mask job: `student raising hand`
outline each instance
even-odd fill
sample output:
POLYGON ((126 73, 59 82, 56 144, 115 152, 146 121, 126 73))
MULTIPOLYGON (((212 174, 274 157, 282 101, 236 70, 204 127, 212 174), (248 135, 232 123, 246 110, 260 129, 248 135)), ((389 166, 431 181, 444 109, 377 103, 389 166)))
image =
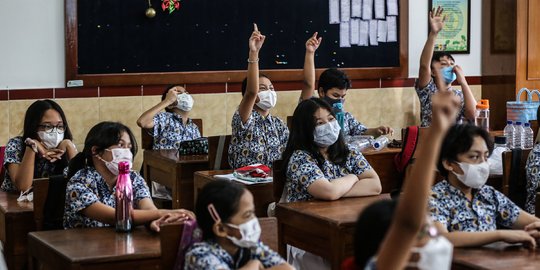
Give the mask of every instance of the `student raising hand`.
POLYGON ((257 24, 254 23, 254 29, 251 36, 249 40, 249 47, 251 52, 259 52, 264 42, 266 37, 263 35, 261 33, 258 29, 257 24))
POLYGON ((303 72, 304 74, 304 79, 302 91, 300 99, 303 100, 311 98, 313 94, 315 87, 315 82, 316 80, 314 58, 315 52, 320 45, 322 41, 322 37, 317 37, 318 33, 316 31, 306 42, 306 49, 303 72))
POLYGON ((432 33, 437 34, 443 29, 447 16, 442 16, 442 14, 444 10, 442 7, 438 6, 436 10, 434 8, 430 11, 429 16, 429 21, 430 29, 432 33))
POLYGON ((309 38, 306 43, 306 52, 313 53, 317 50, 320 45, 321 41, 322 41, 322 37, 317 37, 318 33, 319 32, 315 32, 312 37, 309 38))

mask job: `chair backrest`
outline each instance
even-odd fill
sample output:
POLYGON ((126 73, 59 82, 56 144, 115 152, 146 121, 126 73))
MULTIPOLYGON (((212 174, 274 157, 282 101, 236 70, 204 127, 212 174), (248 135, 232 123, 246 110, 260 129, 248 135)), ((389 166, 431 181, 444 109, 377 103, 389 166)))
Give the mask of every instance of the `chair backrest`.
POLYGON ((276 203, 280 201, 282 194, 285 188, 286 180, 286 171, 284 167, 284 160, 279 159, 281 160, 275 160, 273 163, 272 169, 273 179, 273 196, 276 203))
POLYGON ((217 136, 212 136, 208 137, 209 150, 208 152, 209 168, 212 170, 222 170, 231 168, 228 161, 228 150, 230 143, 231 139, 231 135, 221 135, 217 136))
MULTIPOLYGON (((141 128, 141 148, 147 150, 152 150, 153 146, 153 141, 152 130, 141 128)), ((202 137, 203 135, 203 124, 202 119, 192 119, 193 123, 198 126, 198 127, 202 137)))
POLYGON ((507 151, 503 152, 502 157, 503 171, 502 188, 502 192, 519 206, 523 208, 525 203, 526 189, 526 170, 525 168, 529 154, 532 149, 524 149, 516 151, 515 149, 512 151, 507 151), (514 158, 514 153, 518 155, 520 151, 521 156, 517 159, 514 158))
MULTIPOLYGON (((172 224, 161 225, 159 236, 160 236, 161 256, 161 269, 174 269, 178 254, 179 247, 183 232, 185 227, 184 223, 176 223, 172 224)), ((277 219, 274 217, 266 217, 264 218, 259 218, 259 222, 261 227, 261 236, 260 240, 274 251, 278 251, 278 240, 277 219)))
POLYGON ((0 187, 3 183, 4 179, 4 175, 6 171, 3 165, 4 165, 4 160, 5 146, 0 146, 0 187))
POLYGON ((66 188, 68 179, 62 175, 58 175, 47 178, 34 179, 33 184, 33 191, 34 195, 33 199, 34 209, 34 219, 36 226, 36 230, 50 230, 63 229, 63 220, 66 192, 66 188))

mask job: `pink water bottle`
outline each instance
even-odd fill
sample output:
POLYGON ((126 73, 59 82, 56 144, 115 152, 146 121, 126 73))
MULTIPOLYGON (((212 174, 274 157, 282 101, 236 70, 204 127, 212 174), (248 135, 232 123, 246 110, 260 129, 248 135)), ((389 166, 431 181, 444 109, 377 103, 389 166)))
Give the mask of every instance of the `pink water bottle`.
POLYGON ((129 232, 132 227, 133 196, 132 189, 131 179, 129 173, 130 171, 129 162, 121 161, 118 166, 119 172, 116 185, 115 197, 116 201, 115 216, 116 231, 121 232, 129 232))

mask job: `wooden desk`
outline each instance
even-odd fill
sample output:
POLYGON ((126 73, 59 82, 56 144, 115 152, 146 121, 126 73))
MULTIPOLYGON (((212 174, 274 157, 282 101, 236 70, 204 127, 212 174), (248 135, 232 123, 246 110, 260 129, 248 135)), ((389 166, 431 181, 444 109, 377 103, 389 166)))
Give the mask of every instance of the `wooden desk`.
POLYGON ((362 152, 366 159, 379 176, 381 182, 382 188, 382 193, 388 193, 392 191, 397 188, 401 180, 400 175, 396 168, 394 164, 394 159, 395 155, 401 152, 401 148, 385 148, 380 151, 376 151, 371 149, 366 151, 362 152))
POLYGON ((19 195, 0 191, 0 239, 3 245, 4 253, 8 269, 26 269, 27 255, 27 233, 33 230, 35 226, 33 212, 33 202, 16 202, 19 195))
POLYGON ((45 269, 109 269, 113 270, 124 269, 159 269, 161 253, 159 235, 139 226, 130 233, 116 233, 113 228, 89 228, 49 231, 33 232, 28 235, 30 261, 34 269, 41 269, 39 265, 43 265, 45 269))
MULTIPOLYGON (((274 201, 273 196, 273 183, 272 182, 268 183, 264 183, 249 185, 244 186, 254 195, 255 212, 258 217, 266 217, 268 205, 274 201)), ((232 173, 232 170, 214 170, 212 171, 199 171, 195 173, 194 178, 194 189, 193 189, 195 200, 196 200, 198 194, 204 185, 212 181, 215 181, 214 175, 221 174, 227 174, 232 173)))
POLYGON ((191 155, 179 156, 176 150, 144 150, 143 165, 144 177, 151 188, 151 181, 155 181, 172 189, 172 209, 182 208, 192 210, 194 209, 193 188, 193 176, 194 172, 209 169, 208 159, 208 155, 191 155))
POLYGON ((540 251, 531 251, 518 245, 511 245, 499 242, 480 248, 454 248, 453 260, 452 265, 452 269, 459 270, 463 270, 480 269, 484 270, 531 269, 540 269, 540 251))
POLYGON ((354 228, 357 218, 364 208, 374 202, 381 200, 390 199, 389 193, 376 196, 355 198, 345 198, 334 201, 312 201, 285 203, 276 205, 276 216, 278 219, 278 225, 279 253, 286 258, 286 245, 288 244, 307 251, 322 257, 330 261, 333 270, 339 270, 341 262, 348 256, 353 255, 353 240, 354 228))

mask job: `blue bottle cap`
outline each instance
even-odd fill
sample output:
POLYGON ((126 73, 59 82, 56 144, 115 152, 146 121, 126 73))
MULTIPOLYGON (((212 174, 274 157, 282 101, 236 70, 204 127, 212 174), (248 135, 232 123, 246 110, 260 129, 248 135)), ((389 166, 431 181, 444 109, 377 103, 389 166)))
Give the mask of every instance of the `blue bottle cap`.
POLYGON ((530 123, 524 123, 525 128, 526 127, 529 127, 530 125, 530 123))
POLYGON ((514 122, 511 120, 507 120, 507 124, 512 124, 514 122))
POLYGON ((519 120, 518 122, 517 120, 516 125, 521 125, 522 124, 519 120))

